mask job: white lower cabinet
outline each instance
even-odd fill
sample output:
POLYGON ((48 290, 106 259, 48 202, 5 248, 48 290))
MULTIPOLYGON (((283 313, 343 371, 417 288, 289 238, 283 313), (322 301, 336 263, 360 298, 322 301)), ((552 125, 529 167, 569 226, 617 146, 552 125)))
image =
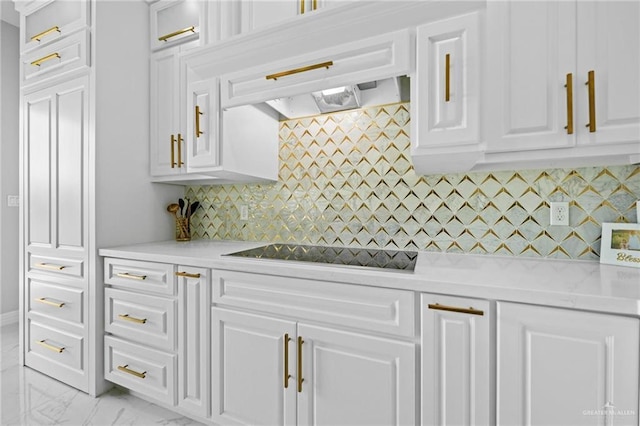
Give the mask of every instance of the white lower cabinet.
POLYGON ((416 348, 414 343, 338 330, 333 328, 213 307, 212 312, 212 420, 218 424, 287 425, 416 425, 416 348))
POLYGON ((209 415, 209 363, 209 314, 211 278, 208 269, 137 260, 105 258, 105 332, 105 379, 169 406, 177 406, 182 413, 202 420, 209 415))
POLYGON ((497 310, 497 425, 638 425, 639 319, 555 308, 498 302, 497 310))
POLYGON ((490 301, 429 294, 423 294, 421 298, 422 317, 421 390, 422 425, 487 425, 495 423, 494 399, 493 395, 495 371, 492 360, 492 329, 493 315, 490 301))

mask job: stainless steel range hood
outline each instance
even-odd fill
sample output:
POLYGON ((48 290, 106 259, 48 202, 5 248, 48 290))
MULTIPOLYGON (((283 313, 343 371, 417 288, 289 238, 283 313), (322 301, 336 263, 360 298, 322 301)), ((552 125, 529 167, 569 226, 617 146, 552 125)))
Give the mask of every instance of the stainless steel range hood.
POLYGON ((283 117, 289 119, 309 116, 370 106, 389 104, 409 100, 409 77, 395 77, 386 79, 349 86, 344 86, 296 96, 279 98, 265 102, 283 117))

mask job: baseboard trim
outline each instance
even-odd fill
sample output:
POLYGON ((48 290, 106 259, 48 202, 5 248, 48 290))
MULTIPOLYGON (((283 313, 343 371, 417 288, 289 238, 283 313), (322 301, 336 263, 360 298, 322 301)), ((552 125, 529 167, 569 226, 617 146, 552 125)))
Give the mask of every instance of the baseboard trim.
POLYGON ((0 327, 7 325, 18 323, 19 319, 19 311, 18 310, 14 311, 13 311, 2 314, 0 314, 0 327))

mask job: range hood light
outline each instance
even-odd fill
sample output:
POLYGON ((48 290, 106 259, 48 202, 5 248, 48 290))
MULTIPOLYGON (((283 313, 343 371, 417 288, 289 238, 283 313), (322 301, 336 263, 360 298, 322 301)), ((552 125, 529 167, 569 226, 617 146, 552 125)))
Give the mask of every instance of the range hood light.
POLYGON ((321 113, 325 113, 352 109, 360 107, 359 90, 356 86, 344 86, 311 93, 321 113))

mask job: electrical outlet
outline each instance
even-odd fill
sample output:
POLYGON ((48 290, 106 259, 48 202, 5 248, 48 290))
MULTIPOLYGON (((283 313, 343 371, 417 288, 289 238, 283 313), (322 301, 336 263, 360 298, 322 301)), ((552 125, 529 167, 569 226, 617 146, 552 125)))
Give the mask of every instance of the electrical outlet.
POLYGON ((569 226, 569 206, 568 202, 550 202, 550 225, 555 226, 569 226))
POLYGON ((19 195, 11 195, 7 196, 7 206, 10 207, 19 207, 20 203, 20 199, 19 195))
POLYGON ((248 206, 246 205, 241 205, 240 208, 240 220, 246 221, 247 219, 248 221, 249 211, 248 206))

